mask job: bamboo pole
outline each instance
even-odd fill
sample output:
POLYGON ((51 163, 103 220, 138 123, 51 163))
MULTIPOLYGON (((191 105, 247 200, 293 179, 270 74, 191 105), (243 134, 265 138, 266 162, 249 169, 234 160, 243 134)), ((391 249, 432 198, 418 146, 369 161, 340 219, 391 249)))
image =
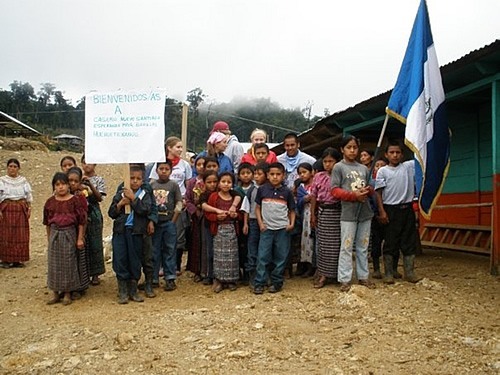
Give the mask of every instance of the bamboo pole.
POLYGON ((182 105, 182 112, 181 133, 181 140, 183 144, 182 158, 185 159, 185 157, 187 149, 187 136, 188 116, 188 108, 189 108, 188 104, 184 103, 182 105))
MULTIPOLYGON (((123 164, 123 178, 124 186, 125 188, 130 189, 130 164, 126 163, 127 164, 123 164)), ((130 205, 126 205, 125 208, 125 213, 130 215, 131 209, 130 205)))

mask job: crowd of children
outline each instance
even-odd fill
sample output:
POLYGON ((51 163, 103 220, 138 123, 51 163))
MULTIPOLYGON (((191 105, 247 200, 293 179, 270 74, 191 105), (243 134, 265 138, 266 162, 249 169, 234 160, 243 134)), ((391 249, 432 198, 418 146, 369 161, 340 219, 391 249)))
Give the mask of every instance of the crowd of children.
MULTIPOLYGON (((339 283, 341 292, 350 290, 353 276, 353 249, 355 249, 355 267, 358 283, 369 288, 376 287, 369 277, 368 262, 370 249, 374 267, 373 278, 381 278, 380 259, 383 251, 385 269, 384 282, 391 285, 398 276, 397 265, 400 249, 403 254, 404 276, 407 281, 416 282, 420 279, 413 273, 416 241, 415 215, 412 209, 414 169, 413 162, 402 162, 402 145, 390 142, 385 154, 387 159, 373 160, 373 154, 367 153, 359 164, 359 140, 352 136, 344 137, 339 151, 333 148, 325 149, 319 162, 297 151, 295 157, 285 157, 284 162, 268 163, 270 152, 266 144, 253 144, 253 160, 241 160, 236 173, 220 169, 219 158, 207 153, 200 154, 194 161, 193 170, 187 170, 185 161, 181 160, 182 144, 175 136, 166 141, 167 159, 149 166, 131 164, 129 184, 118 186, 107 213, 113 220, 113 269, 118 283, 118 302, 122 304, 145 301, 138 290, 143 289, 147 297, 153 298, 163 275, 165 291, 176 290, 176 277, 180 271, 179 241, 185 241, 181 248, 188 251, 186 269, 193 273, 193 280, 211 286, 214 292, 237 289, 238 285, 249 285, 254 294, 279 292, 283 288, 285 271, 292 262, 298 261, 296 275, 314 276, 314 288, 323 288, 328 282, 339 283), (292 243, 300 243, 297 257, 293 258, 292 243), (139 283, 144 272, 144 284, 139 283)), ((94 164, 86 164, 83 156, 80 170, 71 156, 61 159, 61 172, 56 173, 52 181, 53 193, 45 205, 43 222, 47 226, 48 246, 48 286, 54 292, 49 304, 62 301, 65 305, 82 296, 90 284, 99 285, 99 276, 105 272, 102 245, 103 222, 100 203, 106 194, 104 179, 97 175, 94 164)), ((208 145, 221 143, 217 134, 212 134, 208 145)), ((291 134, 288 138, 292 144, 298 138, 291 134)))

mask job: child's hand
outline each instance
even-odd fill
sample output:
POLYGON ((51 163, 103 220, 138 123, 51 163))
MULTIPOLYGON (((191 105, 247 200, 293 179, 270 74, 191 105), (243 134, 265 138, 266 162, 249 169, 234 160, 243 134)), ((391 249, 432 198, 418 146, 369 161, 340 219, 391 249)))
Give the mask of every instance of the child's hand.
POLYGON ((377 218, 379 222, 379 223, 384 225, 389 223, 388 215, 387 215, 385 211, 382 211, 377 218))
POLYGON ((244 224, 242 228, 243 233, 244 235, 248 235, 248 228, 249 230, 248 224, 244 224))
POLYGON ((150 222, 149 220, 147 230, 147 234, 151 236, 152 234, 153 236, 155 229, 154 224, 151 220, 150 222))
POLYGON ((316 228, 317 224, 317 220, 316 215, 312 214, 311 217, 310 222, 311 228, 316 228))
POLYGON ((369 189, 365 187, 355 191, 356 199, 359 202, 365 202, 367 198, 369 193, 369 189))
POLYGON ((77 239, 77 241, 76 245, 77 249, 82 250, 84 249, 85 245, 83 239, 77 239))
POLYGON ((263 232, 267 230, 267 226, 266 228, 265 224, 261 224, 260 226, 259 224, 260 231, 263 232))
POLYGON ((133 191, 131 189, 127 188, 123 188, 123 197, 129 199, 129 203, 135 199, 135 195, 133 191))
POLYGON ((287 225, 285 230, 288 232, 290 232, 294 229, 294 225, 290 224, 287 225))
POLYGON ((228 213, 226 212, 224 212, 220 214, 217 214, 217 219, 221 221, 225 220, 227 216, 228 213))
POLYGON ((124 197, 118 202, 117 207, 120 208, 121 208, 125 206, 130 204, 130 200, 127 198, 124 197))
POLYGON ((232 212, 234 211, 229 211, 228 213, 231 218, 237 218, 238 214, 236 211, 232 212))
POLYGON ((311 197, 309 193, 308 196, 307 194, 304 198, 304 201, 308 203, 311 201, 311 197))
POLYGON ((215 213, 218 215, 226 214, 227 212, 220 209, 215 209, 215 213))

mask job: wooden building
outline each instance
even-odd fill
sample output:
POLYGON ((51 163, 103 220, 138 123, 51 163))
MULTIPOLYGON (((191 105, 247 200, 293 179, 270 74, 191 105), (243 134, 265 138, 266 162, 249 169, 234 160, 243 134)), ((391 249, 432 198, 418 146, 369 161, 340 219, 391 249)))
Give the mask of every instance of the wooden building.
MULTIPOLYGON (((440 247, 451 249, 491 253, 491 274, 498 274, 500 254, 500 39, 493 43, 472 52, 453 62, 441 67, 441 71, 446 97, 447 114, 452 135, 451 148, 451 166, 437 207, 432 213, 432 220, 421 227, 424 245, 435 244, 440 247)), ((354 134, 361 139, 362 147, 374 149, 379 136, 385 115, 385 109, 392 91, 388 91, 320 120, 312 129, 299 135, 302 150, 313 155, 319 155, 328 146, 338 147, 343 134, 354 134)), ((386 133, 386 138, 404 138, 404 125, 391 118, 386 133)), ((282 144, 273 149, 277 152, 283 152, 282 144)))
POLYGON ((38 136, 42 135, 42 133, 11 116, 5 113, 0 111, 0 136, 11 137, 21 136, 25 137, 34 136, 38 136))

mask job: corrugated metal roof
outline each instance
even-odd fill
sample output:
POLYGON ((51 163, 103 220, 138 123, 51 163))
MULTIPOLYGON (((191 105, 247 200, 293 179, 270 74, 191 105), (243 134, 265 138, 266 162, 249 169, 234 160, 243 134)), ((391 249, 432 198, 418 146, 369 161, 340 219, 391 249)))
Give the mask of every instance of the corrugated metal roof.
MULTIPOLYGON (((320 120, 310 129, 300 134, 299 139, 302 150, 313 155, 319 155, 327 146, 338 147, 343 133, 343 129, 354 126, 358 127, 355 133, 362 138, 363 146, 369 147, 377 142, 388 102, 392 89, 358 103, 353 106, 335 113, 320 120), (380 123, 373 121, 381 116, 380 123)), ((445 65, 440 68, 444 87, 446 93, 459 89, 500 73, 500 39, 492 43, 469 53, 458 59, 445 65)), ((387 134, 391 137, 400 138, 404 137, 404 126, 389 126, 387 134)), ((283 144, 281 144, 272 149, 278 154, 284 152, 283 144)), ((388 125, 401 123, 391 118, 388 125)))
POLYGON ((43 135, 40 132, 23 123, 15 118, 5 113, 0 111, 0 127, 8 130, 15 134, 30 135, 43 135))

